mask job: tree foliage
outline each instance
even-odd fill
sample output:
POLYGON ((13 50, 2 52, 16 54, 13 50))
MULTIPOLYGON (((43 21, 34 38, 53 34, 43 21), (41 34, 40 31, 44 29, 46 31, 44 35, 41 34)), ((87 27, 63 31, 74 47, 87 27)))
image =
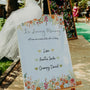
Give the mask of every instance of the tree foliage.
POLYGON ((74 3, 77 2, 80 9, 80 11, 85 11, 85 10, 87 6, 87 1, 90 1, 90 0, 71 0, 72 4, 73 7, 74 5, 74 3))
POLYGON ((81 2, 80 0, 78 4, 82 12, 83 11, 85 10, 87 6, 87 1, 89 0, 81 0, 81 2))

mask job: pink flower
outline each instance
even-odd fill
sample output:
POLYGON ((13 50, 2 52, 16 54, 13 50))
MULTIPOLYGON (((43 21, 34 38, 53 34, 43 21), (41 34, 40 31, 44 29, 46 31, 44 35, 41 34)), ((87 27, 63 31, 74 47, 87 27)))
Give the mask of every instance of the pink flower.
POLYGON ((27 89, 30 89, 30 86, 27 86, 27 89))
POLYGON ((46 83, 44 83, 45 90, 46 89, 48 88, 48 84, 46 83))
POLYGON ((45 17, 45 21, 48 22, 48 19, 46 15, 45 17))
POLYGON ((56 81, 55 77, 54 79, 53 77, 52 81, 56 81))
POLYGON ((51 4, 51 1, 48 2, 51 4))
POLYGON ((65 82, 65 79, 62 80, 65 82))
POLYGON ((31 88, 33 90, 35 89, 35 85, 32 85, 31 88))
POLYGON ((31 84, 31 82, 29 81, 26 82, 29 84, 31 84))
POLYGON ((74 81, 75 81, 72 77, 70 81, 72 82, 70 83, 74 83, 74 81))

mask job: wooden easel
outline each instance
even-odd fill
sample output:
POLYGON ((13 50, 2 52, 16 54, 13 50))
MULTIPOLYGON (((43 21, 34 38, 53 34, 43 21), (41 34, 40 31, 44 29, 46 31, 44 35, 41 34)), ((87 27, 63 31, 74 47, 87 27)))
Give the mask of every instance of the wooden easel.
MULTIPOLYGON (((66 29, 67 35, 67 36, 70 35, 71 35, 72 36, 67 38, 69 39, 67 40, 78 39, 76 30, 75 25, 74 19, 72 17, 73 24, 74 28, 73 26, 74 30, 73 29, 74 32, 71 31, 73 30, 69 29, 66 29), (70 34, 69 34, 68 30, 70 30, 70 34)), ((43 14, 52 14, 52 11, 51 10, 49 1, 53 1, 53 0, 44 0, 44 8, 43 6, 44 10, 47 10, 43 12, 45 13, 43 14), (49 3, 47 4, 46 5, 46 1, 49 3), (48 5, 48 9, 47 7, 48 5)), ((70 8, 71 12, 70 10, 71 14, 72 12, 71 0, 69 0, 70 8)), ((66 24, 65 27, 67 27, 66 24)))
MULTIPOLYGON (((68 89, 75 90, 75 88, 79 87, 83 87, 81 86, 82 82, 81 81, 77 81, 76 84, 76 86, 72 87, 65 88, 59 89, 56 90, 67 90, 68 89)), ((49 0, 47 0, 49 13, 51 16, 51 12, 49 0)), ((71 4, 71 0, 70 0, 70 4, 71 4)), ((74 39, 76 38, 72 38, 70 39, 74 39)), ((76 31, 76 29, 74 30, 76 31)), ((72 8, 72 7, 71 6, 71 8, 72 8)), ((74 23, 75 25, 75 22, 74 23)), ((78 33, 76 33, 76 34, 77 34, 78 33)))

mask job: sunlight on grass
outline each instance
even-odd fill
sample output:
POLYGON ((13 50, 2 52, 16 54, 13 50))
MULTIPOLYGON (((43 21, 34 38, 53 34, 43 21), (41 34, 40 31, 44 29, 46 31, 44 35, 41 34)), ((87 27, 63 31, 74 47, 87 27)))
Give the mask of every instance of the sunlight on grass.
POLYGON ((5 19, 1 18, 0 19, 0 32, 5 22, 5 19))
POLYGON ((8 60, 4 59, 2 60, 0 60, 0 74, 1 76, 12 63, 14 61, 11 61, 7 59, 8 60))

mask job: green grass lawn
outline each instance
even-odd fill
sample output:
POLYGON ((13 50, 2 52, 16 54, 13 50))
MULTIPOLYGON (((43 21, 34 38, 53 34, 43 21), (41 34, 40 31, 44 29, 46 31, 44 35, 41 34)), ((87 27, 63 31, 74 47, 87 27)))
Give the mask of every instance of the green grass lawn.
POLYGON ((2 24, 2 20, 0 18, 0 30, 1 32, 2 24))
MULTIPOLYGON (((8 59, 4 57, 4 58, 0 60, 0 74, 1 76, 12 63, 13 61, 8 59)), ((2 28, 2 27, 4 23, 4 19, 2 18, 0 18, 0 32, 2 28)))
POLYGON ((86 40, 88 40, 89 43, 90 41, 90 25, 89 25, 85 23, 78 23, 74 24, 76 25, 77 34, 79 35, 83 35, 86 40))
POLYGON ((3 25, 5 21, 4 20, 6 19, 0 18, 0 32, 1 30, 3 25))
POLYGON ((4 57, 4 58, 0 60, 0 74, 1 76, 12 63, 13 61, 8 59, 4 57))

